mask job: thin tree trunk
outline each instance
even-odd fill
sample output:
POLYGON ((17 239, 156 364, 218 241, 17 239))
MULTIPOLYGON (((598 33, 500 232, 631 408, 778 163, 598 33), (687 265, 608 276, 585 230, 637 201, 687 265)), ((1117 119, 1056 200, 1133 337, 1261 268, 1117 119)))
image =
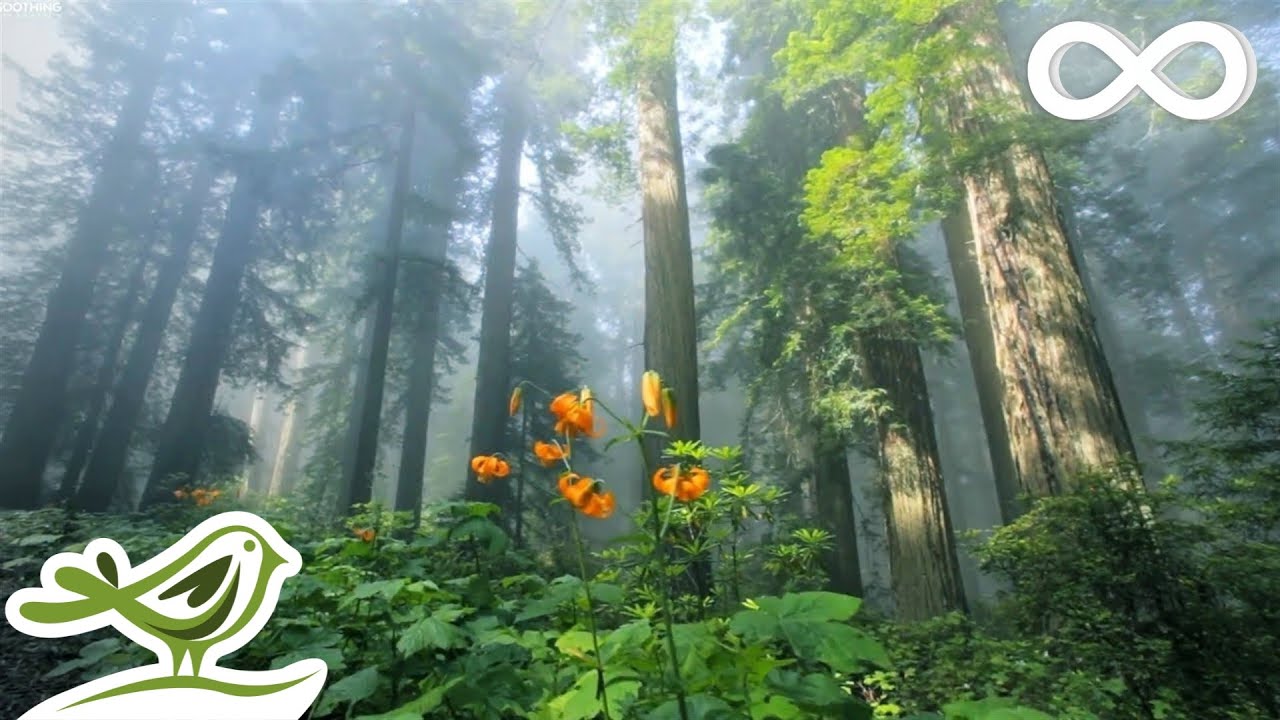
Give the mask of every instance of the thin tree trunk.
POLYGON ((433 160, 428 185, 433 187, 432 205, 449 210, 442 218, 425 220, 423 258, 411 265, 409 277, 414 286, 422 289, 422 302, 412 330, 412 356, 407 392, 407 401, 395 500, 396 510, 412 512, 415 528, 420 521, 429 433, 429 423, 435 391, 435 367, 442 322, 442 306, 445 290, 450 281, 447 268, 452 220, 459 203, 461 168, 458 153, 443 149, 433 160))
MULTIPOLYGON (((303 408, 305 398, 294 396, 287 404, 282 421, 274 455, 268 487, 268 495, 279 496, 287 493, 291 488, 292 482, 286 484, 285 478, 293 476, 296 472, 296 462, 300 449, 300 434, 297 429, 305 419, 303 408)), ((293 380, 297 380, 302 370, 307 366, 310 350, 305 345, 295 351, 293 366, 293 380)))
MULTIPOLYGON (((1035 498, 1068 491, 1077 472, 1133 457, 1133 447, 1070 245, 1043 154, 1024 145, 1011 145, 980 165, 964 169, 963 185, 980 281, 986 301, 986 319, 994 339, 994 360, 1000 376, 999 399, 1019 490, 1035 498)), ((997 53, 997 60, 961 69, 959 87, 946 106, 949 127, 956 137, 982 138, 991 132, 983 113, 1000 104, 1027 111, 997 24, 993 5, 983 0, 971 4, 962 18, 970 41, 997 53)))
MULTIPOLYGON (((129 447, 144 406, 148 386, 162 346, 175 301, 186 274, 193 248, 199 238, 201 221, 216 177, 212 162, 207 160, 197 163, 177 220, 172 228, 166 254, 159 266, 151 294, 140 316, 136 335, 121 374, 111 395, 111 403, 73 503, 78 509, 99 512, 106 509, 114 495, 127 462, 129 447)), ((215 112, 214 133, 229 125, 234 105, 229 103, 215 112)))
POLYGON ((372 324, 363 386, 357 393, 356 423, 350 428, 352 453, 351 460, 338 495, 338 512, 343 515, 351 512, 352 506, 370 502, 373 495, 373 485, 391 331, 401 240, 403 232, 406 200, 410 189, 410 175, 415 127, 415 109, 412 101, 406 101, 388 217, 388 227, 372 324))
POLYGON ((918 347, 914 342, 880 338, 865 340, 863 350, 869 385, 886 391, 889 410, 878 419, 879 465, 885 488, 891 578, 898 617, 906 621, 922 620, 966 607, 945 491, 926 381, 918 347))
POLYGON ((814 444, 813 470, 814 474, 813 491, 818 519, 822 527, 834 536, 833 548, 824 559, 829 579, 829 586, 832 591, 860 597, 864 592, 858 548, 856 523, 849 465, 845 448, 838 443, 818 442, 814 444))
POLYGON ((444 265, 447 254, 449 228, 446 222, 427 230, 429 239, 426 262, 411 268, 409 276, 424 289, 424 299, 412 331, 411 366, 409 372, 404 430, 402 440, 395 505, 396 511, 411 511, 417 519, 421 509, 431 406, 434 393, 435 365, 439 335, 442 297, 445 278, 444 265))
POLYGON ((263 451, 265 444, 261 442, 264 435, 263 429, 266 406, 266 389, 260 385, 255 385, 252 390, 252 400, 247 425, 249 437, 256 456, 246 469, 245 474, 245 481, 242 487, 242 494, 257 492, 261 490, 259 482, 260 478, 259 470, 263 451))
POLYGON ((121 350, 133 318, 135 308, 142 292, 149 255, 145 252, 136 262, 113 314, 116 323, 103 350, 103 357, 85 416, 76 434, 71 454, 67 462, 61 482, 58 497, 63 500, 71 498, 77 490, 85 464, 93 447, 98 432, 100 419, 109 397, 119 362, 121 350))
POLYGON ((88 202, 79 216, 74 234, 68 242, 62 274, 48 301, 45 316, 0 442, 0 507, 20 509, 35 508, 40 501, 44 472, 64 415, 67 387, 75 366, 76 351, 93 297, 95 285, 108 256, 108 240, 120 206, 124 204, 130 188, 126 182, 153 102, 179 13, 173 6, 159 4, 160 12, 152 23, 138 61, 127 68, 132 84, 118 115, 112 137, 107 144, 88 202))
MULTIPOLYGON (((518 236, 517 232, 520 189, 520 168, 528 127, 524 79, 513 75, 506 80, 503 89, 503 124, 496 169, 490 236, 485 258, 484 292, 480 326, 477 371, 470 449, 470 457, 506 451, 507 399, 510 388, 510 343, 518 236)), ((509 495, 507 483, 489 483, 467 482, 464 496, 471 501, 496 503, 506 508, 509 495)))
MULTIPOLYGON (((240 303, 242 282, 252 258, 260 211, 270 173, 271 159, 261 155, 243 157, 237 176, 185 355, 183 364, 166 419, 161 429, 155 459, 143 497, 144 505, 164 500, 172 480, 191 483, 196 479, 204 451, 204 441, 222 368, 231 342, 231 332, 240 303)), ((274 102, 264 102, 256 114, 249 144, 255 153, 267 153, 278 122, 279 108, 274 102)))
POLYGON ((354 472, 356 451, 359 444, 359 436, 358 431, 367 393, 368 363, 363 360, 370 355, 373 341, 374 317, 378 311, 376 301, 367 308, 364 318, 360 321, 358 335, 354 330, 348 339, 349 343, 343 350, 350 350, 351 354, 346 360, 346 375, 352 391, 350 404, 347 411, 346 430, 343 440, 340 458, 340 467, 341 473, 337 489, 338 505, 342 503, 342 495, 345 491, 345 480, 354 472))

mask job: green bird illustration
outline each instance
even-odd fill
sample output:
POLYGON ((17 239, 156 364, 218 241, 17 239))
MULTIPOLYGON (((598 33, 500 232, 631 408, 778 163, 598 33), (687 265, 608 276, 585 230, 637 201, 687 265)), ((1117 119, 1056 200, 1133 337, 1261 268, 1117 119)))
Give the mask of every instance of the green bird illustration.
MULTIPOLYGON (((279 545, 294 556, 287 559, 262 532, 246 524, 230 524, 213 529, 179 556, 152 569, 148 568, 166 553, 133 570, 146 573, 122 585, 122 571, 128 570, 128 556, 114 541, 96 540, 84 551, 85 561, 92 555, 95 572, 87 568, 88 562, 61 564, 44 583, 46 595, 23 603, 15 609, 26 620, 42 628, 40 634, 53 637, 83 632, 87 624, 111 625, 141 644, 155 650, 155 644, 145 642, 137 633, 157 639, 170 653, 173 676, 179 675, 185 657, 190 657, 192 674, 198 676, 209 650, 240 635, 246 643, 272 613, 278 592, 267 593, 269 585, 297 572, 297 554, 280 540, 279 545)), ((219 656, 236 648, 223 646, 219 656)))

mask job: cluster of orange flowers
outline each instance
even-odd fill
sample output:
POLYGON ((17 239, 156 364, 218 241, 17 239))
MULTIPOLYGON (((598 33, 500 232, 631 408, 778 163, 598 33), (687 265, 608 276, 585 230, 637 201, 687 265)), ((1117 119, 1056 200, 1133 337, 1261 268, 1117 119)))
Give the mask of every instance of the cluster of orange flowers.
POLYGON ((354 528, 352 531, 355 536, 365 543, 371 543, 376 537, 376 530, 371 528, 354 528))
MULTIPOLYGON (((557 442, 535 441, 532 448, 535 456, 544 467, 551 467, 561 461, 567 467, 558 480, 559 493, 583 515, 601 519, 609 517, 616 509, 615 493, 604 489, 599 481, 572 472, 568 465, 570 448, 557 442)), ((569 440, 575 437, 598 437, 604 432, 604 424, 595 417, 591 391, 585 388, 580 393, 564 392, 550 401, 549 410, 556 420, 554 431, 569 440)), ((674 466, 659 469, 653 476, 653 485, 658 491, 684 502, 695 500, 706 492, 710 485, 710 476, 704 468, 674 466)), ((662 384, 658 373, 646 370, 641 379, 642 404, 648 417, 662 416, 669 430, 677 423, 677 411, 673 391, 662 384)), ((509 463, 497 455, 480 455, 472 459, 471 466, 479 482, 487 484, 494 479, 507 477, 511 471, 509 463)), ((519 385, 511 394, 508 409, 512 416, 520 410, 524 389, 519 385)))
POLYGON ((173 492, 174 497, 179 500, 184 500, 191 499, 198 507, 205 507, 213 503, 222 494, 221 490, 215 489, 197 488, 193 490, 189 490, 184 487, 178 489, 173 492))

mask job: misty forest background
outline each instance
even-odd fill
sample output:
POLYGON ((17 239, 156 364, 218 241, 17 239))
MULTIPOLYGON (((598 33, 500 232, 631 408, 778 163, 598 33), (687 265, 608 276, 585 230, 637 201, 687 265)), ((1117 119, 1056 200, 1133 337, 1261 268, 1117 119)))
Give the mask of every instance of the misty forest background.
MULTIPOLYGON (((978 0, 425 0, 421 2, 61 2, 56 50, 43 66, 5 55, 0 198, 0 529, 4 595, 37 581, 42 558, 104 535, 123 542, 137 563, 219 509, 245 507, 268 517, 305 557, 266 632, 224 664, 250 670, 323 656, 331 674, 312 718, 1251 718, 1280 717, 1280 114, 1280 14, 1271 0, 1029 0, 1015 4, 978 0), (1144 97, 1099 122, 1059 122, 1034 106, 1021 75, 1032 42, 1068 18, 1107 22, 1142 46, 1179 21, 1216 19, 1241 29, 1259 56, 1258 87, 1241 111, 1215 122, 1181 122, 1144 97), (532 442, 555 439, 548 395, 590 387, 608 438, 628 432, 604 407, 639 423, 643 372, 658 372, 675 414, 645 421, 678 442, 660 464, 624 442, 576 438, 572 468, 614 494, 617 511, 599 520, 555 501, 558 474, 532 455, 532 442), (711 490, 679 501, 655 491, 652 473, 673 462, 710 470, 711 490), (498 453, 510 466, 506 476, 478 483, 470 460, 498 453)), ((0 660, 6 718, 79 681, 145 662, 145 653, 110 635, 36 642, 5 629, 0 660)), ((1184 51, 1164 71, 1192 95, 1219 87, 1218 56, 1202 45, 1184 51)), ((1067 89, 1090 95, 1118 72, 1099 51, 1081 46, 1062 63, 1067 89)), ((9 46, 36 19, 7 13, 0 20, 9 46)))

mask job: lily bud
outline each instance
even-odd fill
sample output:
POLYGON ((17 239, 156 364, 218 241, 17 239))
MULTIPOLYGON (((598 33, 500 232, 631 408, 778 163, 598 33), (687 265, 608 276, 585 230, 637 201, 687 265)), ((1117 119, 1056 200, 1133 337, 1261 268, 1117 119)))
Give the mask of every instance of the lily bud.
POLYGON ((523 385, 517 385, 513 390, 510 396, 508 409, 510 416, 514 416, 520 409, 522 404, 523 390, 523 385))
POLYGON ((660 375, 655 371, 650 370, 643 373, 641 386, 642 394, 642 401, 646 414, 650 417, 656 417, 661 413, 662 407, 661 393, 662 389, 660 375))
POLYGON ((661 393, 662 403, 662 408, 665 422, 668 429, 673 429, 677 422, 677 409, 674 394, 670 388, 663 388, 661 393))

